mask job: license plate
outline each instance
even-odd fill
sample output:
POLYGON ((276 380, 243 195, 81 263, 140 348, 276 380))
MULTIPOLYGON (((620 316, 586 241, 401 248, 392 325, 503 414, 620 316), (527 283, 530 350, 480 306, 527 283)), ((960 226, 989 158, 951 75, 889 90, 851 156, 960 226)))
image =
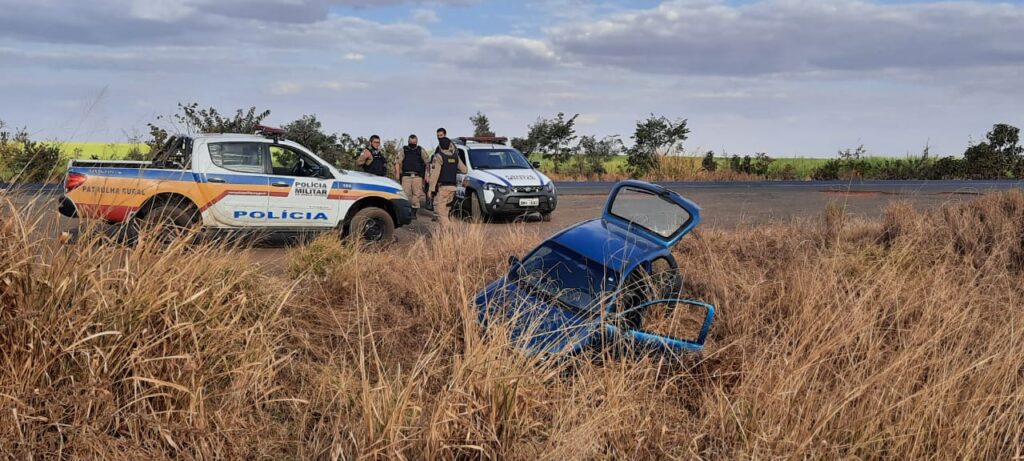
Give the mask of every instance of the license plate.
POLYGON ((535 207, 539 206, 539 198, 524 198, 519 200, 519 206, 528 207, 535 207))

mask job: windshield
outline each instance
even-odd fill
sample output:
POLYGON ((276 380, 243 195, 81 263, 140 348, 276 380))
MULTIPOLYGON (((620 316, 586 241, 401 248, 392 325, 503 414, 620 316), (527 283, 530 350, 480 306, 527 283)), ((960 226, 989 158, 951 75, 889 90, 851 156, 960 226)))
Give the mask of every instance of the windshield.
POLYGON ((522 264, 517 274, 517 283, 530 290, 533 295, 561 304, 577 311, 595 313, 599 311, 609 293, 616 288, 618 274, 556 243, 548 242, 537 249, 522 264))
POLYGON ((475 169, 530 169, 531 165, 521 153, 514 149, 470 149, 470 156, 471 167, 475 169))

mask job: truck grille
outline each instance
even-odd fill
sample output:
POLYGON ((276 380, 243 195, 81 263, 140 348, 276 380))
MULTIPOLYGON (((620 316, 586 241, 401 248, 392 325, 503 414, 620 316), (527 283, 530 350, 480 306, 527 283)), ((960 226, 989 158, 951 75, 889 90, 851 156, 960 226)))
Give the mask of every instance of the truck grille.
POLYGON ((511 188, 514 193, 535 193, 541 190, 541 186, 516 186, 511 188))

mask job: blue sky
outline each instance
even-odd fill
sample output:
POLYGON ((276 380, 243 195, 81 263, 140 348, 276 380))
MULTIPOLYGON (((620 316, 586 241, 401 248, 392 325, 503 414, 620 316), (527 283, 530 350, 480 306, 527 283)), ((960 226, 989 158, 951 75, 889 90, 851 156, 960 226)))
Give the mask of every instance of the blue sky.
POLYGON ((429 134, 440 125, 459 135, 470 129, 468 117, 479 110, 489 114, 496 132, 522 136, 537 117, 579 113, 578 134, 630 136, 635 122, 651 113, 689 120, 692 131, 686 150, 749 154, 825 156, 863 143, 870 153, 896 155, 918 152, 928 143, 933 153, 958 154, 996 123, 1024 124, 1024 5, 1020 2, 969 1, 773 0, 681 0, 595 1, 573 0, 160 0, 0 0, 0 102, 0 119, 45 139, 115 141, 146 132, 147 121, 166 125, 178 102, 195 102, 225 110, 253 106, 272 110, 271 123, 284 124, 305 114, 316 113, 329 131, 401 137, 410 133, 429 134))

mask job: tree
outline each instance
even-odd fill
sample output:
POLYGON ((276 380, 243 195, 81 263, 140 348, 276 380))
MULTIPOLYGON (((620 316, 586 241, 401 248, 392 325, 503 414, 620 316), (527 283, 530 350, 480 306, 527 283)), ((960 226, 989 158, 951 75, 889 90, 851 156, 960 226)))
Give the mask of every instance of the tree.
MULTIPOLYGON (((251 107, 247 110, 238 109, 233 116, 224 116, 215 108, 200 109, 198 103, 184 104, 178 103, 178 112, 170 117, 171 124, 176 126, 176 130, 186 134, 211 133, 253 133, 257 125, 270 115, 269 109, 258 113, 256 107, 251 107)), ((153 123, 148 123, 151 139, 147 143, 150 147, 151 155, 161 148, 169 136, 169 132, 164 128, 153 123)), ((166 117, 160 116, 157 121, 165 119, 166 117)))
POLYGON ((657 117, 652 114, 649 118, 638 122, 633 136, 634 146, 628 151, 627 166, 628 171, 635 177, 642 176, 657 168, 660 157, 675 152, 681 143, 687 139, 690 131, 687 127, 687 119, 671 120, 663 116, 657 117))
MULTIPOLYGON (((251 107, 247 110, 238 109, 233 116, 225 116, 213 107, 200 109, 198 103, 184 104, 178 103, 178 112, 171 117, 171 123, 183 127, 183 132, 187 134, 208 133, 251 133, 255 131, 255 127, 271 114, 268 109, 258 113, 256 107, 251 107)), ((166 136, 167 131, 151 123, 149 125, 151 133, 155 137, 159 134, 166 136)), ((158 120, 165 118, 161 116, 158 120)))
POLYGON ((525 155, 528 156, 533 153, 534 148, 530 142, 529 138, 518 137, 514 137, 510 139, 511 143, 511 146, 525 155))
POLYGON ((964 156, 968 175, 975 178, 1002 178, 1011 170, 1017 173, 1017 165, 1021 160, 1023 148, 1019 144, 1019 129, 1008 124, 996 124, 986 136, 987 142, 982 142, 971 146, 965 151, 964 156))
POLYGON ((313 115, 304 115, 299 119, 281 127, 286 130, 288 139, 296 142, 304 146, 326 161, 338 167, 345 165, 349 154, 340 144, 338 135, 324 132, 321 122, 313 115))
POLYGON ((474 136, 483 137, 491 137, 495 135, 490 126, 488 116, 479 111, 473 116, 469 118, 474 127, 474 136))
POLYGON ((1015 178, 1020 179, 1021 175, 1024 171, 1024 147, 1018 145, 1020 132, 1019 128, 1006 124, 996 124, 986 137, 989 144, 1002 165, 1007 169, 1011 170, 1015 178))
POLYGON ((562 166, 568 161, 573 153, 572 142, 576 139, 575 128, 575 122, 579 114, 566 118, 564 113, 560 112, 552 119, 538 118, 537 122, 530 126, 526 144, 529 152, 542 154, 545 159, 550 159, 554 163, 555 171, 561 171, 562 166))
POLYGON ((576 170, 580 177, 587 177, 593 175, 600 176, 607 173, 604 164, 613 157, 620 154, 624 149, 622 141, 616 136, 607 136, 600 140, 591 134, 587 136, 582 136, 576 148, 575 162, 576 170))
POLYGON ((709 172, 713 172, 717 170, 717 163, 714 157, 713 151, 708 151, 705 155, 702 161, 702 170, 709 172))

